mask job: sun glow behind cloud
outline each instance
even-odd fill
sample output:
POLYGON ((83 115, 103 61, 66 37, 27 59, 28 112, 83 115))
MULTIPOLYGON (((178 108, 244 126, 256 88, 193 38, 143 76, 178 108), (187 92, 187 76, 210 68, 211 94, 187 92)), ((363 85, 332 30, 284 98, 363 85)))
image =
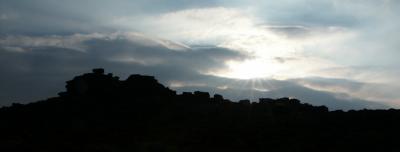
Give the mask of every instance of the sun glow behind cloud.
POLYGON ((266 77, 273 77, 274 74, 278 72, 276 66, 269 64, 262 60, 258 59, 252 59, 254 60, 249 60, 241 62, 231 61, 227 63, 227 64, 229 68, 228 72, 221 73, 218 75, 232 78, 245 79, 261 78, 266 77))
POLYGON ((332 48, 323 48, 317 45, 333 44, 352 36, 352 33, 341 27, 316 27, 310 28, 297 25, 272 25, 251 14, 252 9, 240 9, 220 7, 214 7, 212 8, 188 9, 170 12, 159 15, 141 17, 135 16, 117 18, 113 23, 126 28, 135 27, 130 30, 138 30, 153 36, 172 40, 190 46, 206 46, 211 45, 238 51, 252 57, 245 60, 235 60, 226 62, 228 68, 209 71, 201 71, 205 74, 209 74, 224 77, 241 79, 262 78, 288 79, 293 78, 304 77, 315 74, 313 71, 323 68, 339 66, 329 61, 319 57, 320 53, 332 50, 332 48), (140 19, 141 23, 133 22, 140 19))
MULTIPOLYGON (((128 27, 134 25, 132 30, 136 30, 141 31, 152 36, 159 37, 175 41, 190 46, 217 46, 223 48, 227 48, 248 55, 249 58, 242 60, 231 60, 225 61, 226 66, 221 69, 214 69, 210 71, 199 71, 203 74, 236 79, 270 79, 285 80, 314 77, 353 79, 366 82, 375 81, 374 79, 357 79, 356 75, 350 75, 340 72, 331 73, 331 71, 324 71, 324 69, 332 69, 350 66, 358 63, 352 60, 346 61, 351 58, 342 56, 344 54, 356 57, 359 51, 348 51, 358 49, 353 47, 348 43, 358 39, 360 35, 359 31, 339 25, 332 25, 312 26, 292 24, 274 24, 256 16, 251 8, 243 9, 220 7, 187 9, 169 12, 157 15, 141 17, 123 17, 114 21, 117 25, 128 27), (132 22, 140 19, 142 23, 132 22)), ((356 97, 362 97, 359 92, 349 92, 349 95, 356 97)), ((313 89, 314 86, 307 86, 313 89)))

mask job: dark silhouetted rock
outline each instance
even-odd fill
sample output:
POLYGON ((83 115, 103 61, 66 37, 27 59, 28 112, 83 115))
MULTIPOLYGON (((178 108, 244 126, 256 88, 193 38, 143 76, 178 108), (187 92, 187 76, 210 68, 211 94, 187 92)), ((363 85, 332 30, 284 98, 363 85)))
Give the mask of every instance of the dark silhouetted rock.
POLYGON ((213 97, 214 101, 219 102, 223 102, 224 100, 223 96, 219 94, 215 94, 213 97))
POLYGON ((259 103, 270 103, 276 101, 274 99, 268 98, 260 98, 259 101, 259 103))
POLYGON ((94 74, 101 75, 105 74, 104 73, 104 69, 100 68, 96 69, 94 69, 92 70, 94 74))
POLYGON ((326 106, 314 106, 302 103, 298 99, 286 98, 273 99, 267 98, 262 98, 256 103, 249 100, 241 100, 237 102, 232 102, 217 94, 211 98, 209 93, 200 91, 190 92, 184 92, 180 95, 159 83, 153 76, 131 75, 124 81, 111 74, 104 74, 104 69, 94 69, 92 73, 80 75, 67 82, 66 91, 58 94, 61 96, 27 104, 20 104, 16 103, 9 107, 0 108, 0 152, 7 152, 27 151, 32 152, 98 152, 104 151, 111 152, 206 152, 262 152, 266 151, 279 152, 311 152, 370 151, 399 152, 400 148, 398 143, 400 123, 400 111, 395 109, 383 110, 352 110, 347 112, 338 110, 330 112, 326 106))
POLYGON ((246 99, 244 100, 240 100, 239 103, 245 105, 250 105, 250 100, 246 99))
POLYGON ((210 98, 210 94, 207 92, 195 91, 194 94, 195 97, 205 99, 209 99, 210 98))

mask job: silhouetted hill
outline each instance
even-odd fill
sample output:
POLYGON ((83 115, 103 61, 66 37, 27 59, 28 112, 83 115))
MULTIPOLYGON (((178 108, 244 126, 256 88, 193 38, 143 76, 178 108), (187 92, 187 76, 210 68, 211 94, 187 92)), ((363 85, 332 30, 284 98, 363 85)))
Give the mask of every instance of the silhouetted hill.
POLYGON ((22 151, 45 152, 63 151, 114 152, 136 151, 143 152, 202 152, 207 151, 216 152, 227 151, 232 152, 285 151, 289 152, 304 151, 322 151, 326 152, 349 151, 400 151, 399 139, 400 111, 392 109, 388 110, 366 110, 345 112, 341 111, 329 111, 325 106, 314 106, 302 103, 296 99, 283 98, 277 99, 264 98, 252 103, 248 100, 242 100, 238 102, 232 102, 217 94, 212 97, 206 92, 185 92, 179 95, 174 91, 160 84, 153 76, 131 75, 127 80, 121 80, 111 74, 104 74, 104 69, 94 69, 92 73, 81 75, 66 83, 66 91, 59 94, 61 96, 25 105, 15 104, 0 109, 0 152, 22 151))

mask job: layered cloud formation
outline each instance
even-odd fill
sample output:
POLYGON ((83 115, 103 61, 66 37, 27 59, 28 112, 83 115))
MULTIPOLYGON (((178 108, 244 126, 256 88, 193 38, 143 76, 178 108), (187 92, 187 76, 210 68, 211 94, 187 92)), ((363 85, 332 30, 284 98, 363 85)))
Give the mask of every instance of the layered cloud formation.
POLYGON ((332 109, 373 108, 398 107, 400 98, 396 91, 400 87, 399 80, 398 42, 397 33, 400 27, 395 19, 399 12, 399 2, 388 0, 362 1, 331 0, 327 1, 307 0, 285 1, 276 2, 272 1, 201 1, 132 1, 120 0, 116 1, 96 0, 57 2, 46 0, 38 0, 26 2, 0 0, 0 71, 4 74, 0 75, 0 104, 6 105, 16 101, 23 102, 35 100, 54 95, 63 89, 64 81, 77 74, 88 71, 95 67, 102 67, 124 77, 133 73, 138 73, 154 75, 166 85, 179 90, 200 90, 223 94, 229 98, 236 100, 244 98, 255 99, 259 97, 295 97, 316 105, 327 105, 332 109), (30 92, 22 96, 19 92, 30 92))

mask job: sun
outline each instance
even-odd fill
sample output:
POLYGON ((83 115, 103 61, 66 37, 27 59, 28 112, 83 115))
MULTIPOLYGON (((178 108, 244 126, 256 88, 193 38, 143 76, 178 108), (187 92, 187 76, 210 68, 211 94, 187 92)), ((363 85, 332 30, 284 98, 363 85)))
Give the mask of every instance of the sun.
POLYGON ((274 77, 274 75, 277 71, 276 65, 272 65, 273 63, 266 61, 268 60, 258 59, 251 59, 253 60, 237 61, 227 61, 226 66, 227 64, 228 68, 225 72, 223 72, 218 75, 225 77, 239 79, 248 79, 265 78, 269 78, 274 77))

